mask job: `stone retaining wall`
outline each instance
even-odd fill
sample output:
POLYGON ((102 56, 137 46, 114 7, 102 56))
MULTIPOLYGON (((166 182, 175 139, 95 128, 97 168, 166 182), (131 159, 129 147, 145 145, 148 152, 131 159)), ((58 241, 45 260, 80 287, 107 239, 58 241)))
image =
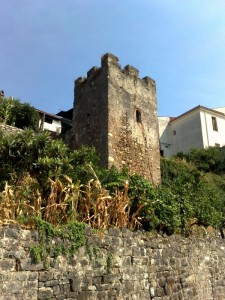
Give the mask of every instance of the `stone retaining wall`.
POLYGON ((1 123, 0 124, 0 131, 2 131, 9 134, 13 134, 18 133, 23 131, 22 129, 12 126, 1 123))
POLYGON ((167 300, 194 299, 198 300, 225 299, 225 246, 224 241, 218 237, 202 238, 183 238, 179 236, 164 237, 160 236, 153 236, 139 232, 111 229, 104 234, 92 235, 90 228, 86 228, 86 245, 80 248, 72 258, 59 257, 50 260, 48 269, 42 264, 32 264, 30 257, 30 248, 38 242, 38 235, 36 231, 23 230, 17 225, 4 225, 0 231, 0 300, 28 299, 33 300, 65 299, 69 300, 76 299, 92 300, 103 299, 121 299, 129 300, 133 299, 142 300, 148 299, 159 300, 167 300))

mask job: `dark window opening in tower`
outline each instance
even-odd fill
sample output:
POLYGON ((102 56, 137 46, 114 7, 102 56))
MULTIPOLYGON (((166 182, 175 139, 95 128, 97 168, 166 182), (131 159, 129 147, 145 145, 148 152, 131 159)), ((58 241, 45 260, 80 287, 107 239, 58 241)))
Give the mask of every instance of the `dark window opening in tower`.
POLYGON ((136 119, 137 123, 141 123, 141 112, 138 110, 136 110, 136 119))

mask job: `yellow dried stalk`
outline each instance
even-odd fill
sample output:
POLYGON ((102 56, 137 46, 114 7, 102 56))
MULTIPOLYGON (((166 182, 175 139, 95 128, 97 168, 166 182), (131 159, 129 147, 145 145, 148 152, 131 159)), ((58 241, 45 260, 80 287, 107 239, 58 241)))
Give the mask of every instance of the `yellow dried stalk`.
POLYGON ((38 184, 36 179, 31 177, 29 173, 28 173, 23 176, 23 177, 14 189, 15 198, 19 205, 19 212, 18 216, 22 215, 26 217, 30 217, 32 216, 36 217, 41 215, 42 205, 42 200, 41 195, 37 187, 38 184))
POLYGON ((91 166, 89 167, 95 179, 90 180, 86 186, 86 191, 81 192, 81 196, 79 199, 78 209, 81 217, 81 220, 89 224, 94 228, 99 229, 105 229, 111 226, 121 227, 136 228, 140 224, 138 221, 137 216, 142 207, 139 207, 137 211, 130 217, 130 208, 131 200, 128 196, 128 191, 129 187, 128 182, 125 182, 123 191, 116 191, 115 196, 111 197, 106 190, 102 188, 101 183, 96 174, 91 166))
POLYGON ((141 224, 138 220, 138 215, 143 206, 139 206, 136 212, 131 215, 130 212, 131 199, 129 199, 128 194, 129 187, 128 182, 124 182, 124 187, 122 191, 116 190, 113 197, 103 188, 99 179, 91 166, 89 166, 94 178, 89 181, 83 190, 79 184, 74 185, 72 181, 68 176, 64 176, 66 180, 66 185, 58 179, 49 181, 51 185, 51 190, 49 195, 45 200, 37 189, 32 190, 36 181, 28 175, 24 177, 19 186, 13 188, 7 184, 1 195, 0 210, 0 220, 5 220, 16 221, 19 215, 28 216, 42 216, 46 221, 56 225, 67 222, 69 217, 69 209, 75 217, 79 216, 79 220, 85 222, 94 228, 99 229, 106 229, 112 226, 121 227, 136 228, 141 224))
POLYGON ((43 210, 43 216, 46 221, 51 223, 55 225, 66 222, 69 217, 68 211, 69 207, 75 212, 77 208, 77 201, 79 194, 79 185, 74 185, 71 180, 67 175, 63 177, 67 180, 67 184, 65 186, 58 178, 54 181, 50 179, 51 189, 50 195, 48 197, 46 206, 43 210))
POLYGON ((15 219, 15 208, 14 195, 12 187, 7 184, 9 183, 6 182, 4 190, 1 194, 0 213, 0 219, 3 221, 7 221, 11 220, 14 221, 15 219))
MULTIPOLYGON (((16 221, 20 215, 27 216, 37 215, 38 207, 39 206, 40 208, 40 204, 37 203, 35 207, 31 205, 31 202, 35 202, 36 194, 34 193, 33 192, 32 199, 28 199, 24 196, 24 192, 26 188, 26 186, 20 186, 14 187, 10 186, 6 182, 4 190, 1 194, 0 213, 0 219, 6 221, 16 221)), ((20 184, 23 184, 22 180, 20 184)))

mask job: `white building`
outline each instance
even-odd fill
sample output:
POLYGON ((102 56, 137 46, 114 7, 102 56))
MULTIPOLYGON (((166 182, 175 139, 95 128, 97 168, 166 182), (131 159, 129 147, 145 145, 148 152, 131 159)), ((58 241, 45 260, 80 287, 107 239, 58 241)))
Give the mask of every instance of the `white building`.
POLYGON ((160 143, 161 155, 168 157, 174 155, 179 152, 187 152, 193 148, 206 148, 210 146, 221 146, 225 145, 225 107, 214 109, 210 109, 199 105, 194 108, 175 118, 165 117, 159 117, 159 127, 160 143))
POLYGON ((61 133, 62 125, 62 121, 61 123, 62 117, 60 116, 54 115, 37 109, 36 110, 39 114, 39 120, 38 129, 41 131, 45 130, 49 131, 53 133, 59 134, 61 133))

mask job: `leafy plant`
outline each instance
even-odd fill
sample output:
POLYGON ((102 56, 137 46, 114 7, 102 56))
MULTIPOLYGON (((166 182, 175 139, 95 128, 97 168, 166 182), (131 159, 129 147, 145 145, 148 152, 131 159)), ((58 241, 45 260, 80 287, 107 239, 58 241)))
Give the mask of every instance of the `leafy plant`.
POLYGON ((193 164, 197 167, 198 170, 206 172, 212 172, 218 174, 223 174, 225 171, 225 146, 221 147, 209 147, 205 149, 192 149, 187 153, 182 153, 182 152, 177 154, 176 157, 183 159, 193 164))
POLYGON ((39 116, 37 112, 34 107, 33 107, 28 103, 21 103, 19 99, 8 98, 4 98, 0 103, 0 122, 1 122, 5 124, 14 126, 22 129, 29 128, 33 129, 37 129, 39 116))
POLYGON ((97 169, 98 156, 93 148, 86 148, 82 147, 80 150, 72 151, 60 140, 53 140, 48 133, 44 132, 43 133, 35 134, 30 130, 25 130, 24 132, 10 135, 0 132, 0 188, 4 187, 6 181, 17 185, 18 183, 24 175, 24 173, 28 173, 38 181, 40 193, 44 194, 49 192, 48 188, 49 188, 48 182, 49 178, 55 181, 57 178, 64 182, 66 182, 64 175, 70 177, 74 182, 79 181, 85 183, 92 178, 88 164, 92 164, 97 169))
POLYGON ((107 272, 110 273, 111 273, 113 265, 113 254, 110 252, 109 252, 106 259, 107 268, 107 272))
POLYGON ((56 258, 60 255, 68 255, 72 256, 77 250, 85 244, 85 240, 84 231, 85 227, 83 223, 76 222, 72 221, 64 225, 59 227, 55 227, 51 224, 39 218, 34 218, 26 221, 33 222, 38 231, 39 235, 39 244, 31 248, 31 256, 34 263, 44 262, 45 263, 47 262, 48 258, 52 257, 56 258), (57 243, 52 243, 53 239, 57 239, 57 243), (69 241, 65 247, 65 240, 69 241))

